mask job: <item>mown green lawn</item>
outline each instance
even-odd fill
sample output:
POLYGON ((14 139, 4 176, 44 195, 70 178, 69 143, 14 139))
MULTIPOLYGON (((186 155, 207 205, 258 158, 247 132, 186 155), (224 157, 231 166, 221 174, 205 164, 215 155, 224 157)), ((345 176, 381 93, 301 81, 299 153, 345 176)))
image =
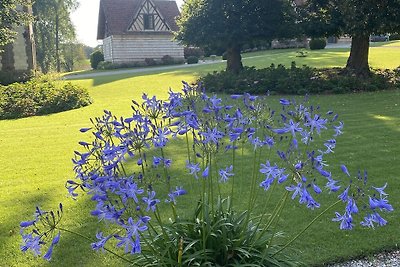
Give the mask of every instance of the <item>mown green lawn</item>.
MULTIPOLYGON (((94 103, 86 108, 50 115, 14 120, 0 121, 0 165, 2 169, 0 176, 0 266, 120 266, 124 263, 107 254, 92 252, 89 243, 66 234, 62 236, 60 244, 54 251, 54 259, 49 263, 21 253, 19 247, 21 240, 19 233, 19 222, 31 218, 36 204, 46 209, 56 207, 60 201, 64 203, 65 211, 64 227, 92 236, 96 233, 95 219, 87 215, 92 207, 86 197, 73 201, 67 197, 67 192, 64 186, 65 181, 73 176, 71 159, 74 150, 79 149, 77 144, 82 138, 87 140, 91 136, 79 134, 79 129, 89 125, 89 118, 101 115, 103 109, 111 110, 116 115, 129 115, 131 99, 140 101, 142 92, 161 97, 165 97, 169 88, 180 90, 182 80, 194 81, 199 74, 223 68, 223 63, 176 70, 165 73, 149 73, 137 75, 118 75, 75 81, 88 87, 94 103)), ((399 221, 400 166, 399 162, 400 148, 400 92, 396 91, 330 96, 312 96, 311 101, 327 109, 332 109, 338 112, 345 123, 345 134, 338 139, 338 147, 331 162, 332 166, 345 163, 353 173, 359 168, 368 168, 370 181, 376 181, 378 187, 389 181, 387 192, 396 211, 386 217, 390 223, 387 227, 370 230, 339 231, 337 223, 330 223, 331 213, 324 217, 308 230, 295 246, 302 251, 301 257, 309 265, 318 264, 367 254, 385 249, 395 248, 399 240, 399 221)), ((319 51, 309 51, 307 58, 296 58, 296 50, 279 50, 244 55, 244 64, 265 67, 272 63, 289 65, 294 59, 298 65, 307 64, 318 67, 344 66, 348 53, 345 48, 319 51)), ((295 202, 291 202, 281 218, 282 230, 289 235, 297 232, 316 214, 301 207, 295 202)), ((392 47, 371 47, 371 65, 375 67, 393 68, 399 65, 400 49, 393 45, 392 47)), ((270 101, 277 102, 279 96, 273 96, 270 101)))

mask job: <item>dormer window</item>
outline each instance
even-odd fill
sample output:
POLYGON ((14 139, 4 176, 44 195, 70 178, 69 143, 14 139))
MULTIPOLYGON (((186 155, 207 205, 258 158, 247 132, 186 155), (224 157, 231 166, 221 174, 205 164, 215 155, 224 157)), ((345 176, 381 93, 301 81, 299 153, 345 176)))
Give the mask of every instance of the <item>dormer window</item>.
POLYGON ((143 14, 144 28, 146 30, 154 30, 154 15, 152 14, 143 14))

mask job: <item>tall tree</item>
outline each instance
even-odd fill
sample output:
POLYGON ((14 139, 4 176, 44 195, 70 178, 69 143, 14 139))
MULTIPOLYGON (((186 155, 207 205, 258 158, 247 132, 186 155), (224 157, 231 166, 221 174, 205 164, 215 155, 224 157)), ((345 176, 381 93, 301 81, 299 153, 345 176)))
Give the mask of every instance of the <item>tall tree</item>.
POLYGON ((12 42, 14 40, 16 33, 13 29, 13 27, 24 24, 29 21, 30 17, 28 13, 23 12, 22 8, 17 9, 17 6, 26 6, 30 4, 30 0, 1 0, 0 3, 0 47, 12 42))
POLYGON ((33 13, 35 17, 34 28, 37 46, 37 60, 43 72, 47 72, 55 68, 59 73, 61 70, 63 56, 62 51, 63 44, 73 42, 75 39, 75 30, 69 15, 78 5, 76 0, 35 0, 33 7, 33 13))
POLYGON ((265 0, 261 1, 255 0, 187 0, 182 7, 182 12, 178 22, 180 29, 176 34, 176 38, 186 44, 200 46, 200 47, 215 46, 224 48, 227 52, 227 70, 237 73, 242 69, 242 65, 240 52, 243 45, 256 40, 271 40, 275 38, 291 37, 296 34, 293 12, 294 11, 289 0, 265 0))
POLYGON ((307 0, 305 4, 298 9, 300 14, 301 22, 307 34, 311 36, 327 36, 332 35, 339 36, 345 34, 351 35, 352 39, 350 55, 347 61, 346 68, 358 75, 369 75, 369 65, 368 61, 369 51, 369 36, 372 34, 381 34, 400 31, 400 0, 307 0))

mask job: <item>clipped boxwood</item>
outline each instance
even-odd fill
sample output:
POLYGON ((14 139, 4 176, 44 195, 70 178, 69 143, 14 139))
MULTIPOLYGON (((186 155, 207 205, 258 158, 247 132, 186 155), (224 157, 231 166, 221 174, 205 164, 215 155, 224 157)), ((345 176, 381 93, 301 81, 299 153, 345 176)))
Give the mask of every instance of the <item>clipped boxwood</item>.
POLYGON ((14 83, 7 86, 0 86, 0 119, 12 119, 37 115, 41 115, 65 111, 89 105, 91 103, 91 99, 87 90, 86 89, 68 82, 68 83, 36 79, 30 81, 25 83, 14 83))
POLYGON ((309 43, 309 46, 310 50, 317 50, 324 49, 326 46, 326 42, 325 38, 314 38, 316 39, 311 39, 309 43))

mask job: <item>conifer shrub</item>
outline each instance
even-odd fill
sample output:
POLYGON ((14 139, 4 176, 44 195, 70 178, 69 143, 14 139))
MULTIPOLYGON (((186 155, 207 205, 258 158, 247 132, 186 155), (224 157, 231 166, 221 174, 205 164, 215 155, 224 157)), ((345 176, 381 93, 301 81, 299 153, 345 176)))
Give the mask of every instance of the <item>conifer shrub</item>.
POLYGON ((103 51, 97 50, 90 55, 90 62, 91 66, 93 69, 97 69, 100 62, 104 61, 104 56, 102 52, 103 51))

